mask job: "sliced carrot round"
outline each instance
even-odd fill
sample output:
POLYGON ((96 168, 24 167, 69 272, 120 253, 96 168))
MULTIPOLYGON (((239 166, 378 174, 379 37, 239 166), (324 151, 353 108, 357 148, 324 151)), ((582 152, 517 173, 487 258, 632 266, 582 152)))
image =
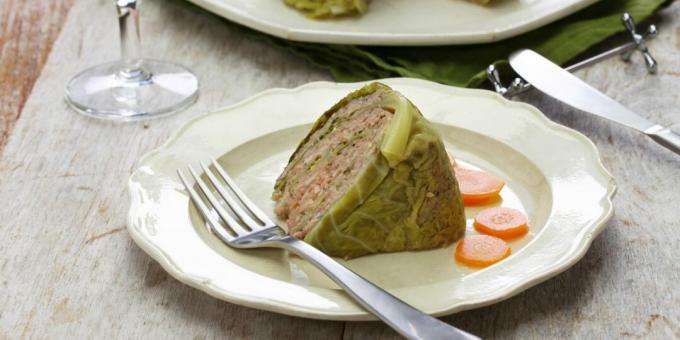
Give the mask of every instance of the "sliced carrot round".
POLYGON ((455 159, 451 154, 452 153, 447 152, 448 157, 450 162, 452 166, 452 167, 456 168, 457 167, 457 163, 455 159))
POLYGON ((481 233, 498 237, 506 240, 516 238, 525 235, 528 231, 528 221, 526 216, 521 212, 515 209, 502 207, 496 207, 483 210, 475 216, 474 228, 481 233))
POLYGON ((474 267, 485 267, 500 261, 511 254, 511 250, 507 243, 501 239, 493 236, 485 235, 474 235, 466 237, 460 241, 456 249, 455 256, 456 260, 466 265, 474 267))
POLYGON ((469 206, 488 204, 496 201, 500 198, 499 194, 505 184, 503 180, 495 176, 482 171, 458 168, 456 168, 455 173, 463 199, 464 205, 469 206))

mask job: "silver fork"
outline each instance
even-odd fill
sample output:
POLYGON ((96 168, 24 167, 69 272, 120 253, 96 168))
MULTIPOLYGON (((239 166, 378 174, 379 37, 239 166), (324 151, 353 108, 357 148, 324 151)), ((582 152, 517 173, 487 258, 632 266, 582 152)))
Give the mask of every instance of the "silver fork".
POLYGON ((213 158, 212 165, 221 179, 221 182, 209 167, 201 163, 202 168, 211 185, 222 198, 231 212, 219 201, 215 194, 190 165, 188 168, 199 189, 207 199, 207 202, 199 195, 181 171, 177 170, 180 179, 189 193, 194 204, 206 220, 211 231, 227 245, 237 248, 254 248, 269 247, 286 249, 304 258, 321 270, 340 286, 362 306, 382 320, 404 337, 411 339, 480 339, 475 336, 447 324, 418 310, 365 279, 305 242, 288 235, 254 204, 248 198, 239 188, 223 168, 213 158), (229 189, 225 189, 223 182, 229 189))

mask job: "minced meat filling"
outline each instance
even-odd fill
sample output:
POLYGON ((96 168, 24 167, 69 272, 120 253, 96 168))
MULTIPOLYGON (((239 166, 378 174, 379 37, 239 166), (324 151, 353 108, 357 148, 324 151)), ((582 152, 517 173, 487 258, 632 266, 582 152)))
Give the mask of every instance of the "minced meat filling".
POLYGON ((302 239, 309 230, 313 228, 326 211, 352 184, 353 180, 364 167, 369 154, 377 152, 384 128, 392 117, 393 113, 375 105, 382 98, 379 93, 356 99, 339 111, 317 131, 291 162, 294 166, 287 172, 288 181, 278 201, 276 208, 277 215, 285 219, 290 234, 302 239))

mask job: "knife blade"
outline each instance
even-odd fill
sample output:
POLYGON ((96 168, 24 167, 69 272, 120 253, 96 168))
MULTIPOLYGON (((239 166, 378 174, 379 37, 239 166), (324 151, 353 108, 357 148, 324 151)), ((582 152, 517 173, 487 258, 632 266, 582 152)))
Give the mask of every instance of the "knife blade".
POLYGON ((520 76, 542 92, 562 102, 580 110, 591 113, 637 130, 646 134, 658 143, 680 155, 680 135, 676 134, 669 129, 649 121, 612 99, 554 63, 532 50, 524 49, 511 54, 509 60, 511 66, 520 76))

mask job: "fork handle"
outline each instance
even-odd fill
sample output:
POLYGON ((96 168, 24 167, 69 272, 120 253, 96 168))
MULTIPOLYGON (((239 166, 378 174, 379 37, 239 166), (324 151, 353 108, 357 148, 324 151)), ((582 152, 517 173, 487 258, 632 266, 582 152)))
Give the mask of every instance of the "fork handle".
POLYGON ((390 326, 401 335, 409 339, 479 339, 479 338, 456 328, 422 312, 394 296, 360 276, 309 244, 290 236, 280 239, 284 248, 301 256, 321 270, 339 285, 361 305, 390 326))

